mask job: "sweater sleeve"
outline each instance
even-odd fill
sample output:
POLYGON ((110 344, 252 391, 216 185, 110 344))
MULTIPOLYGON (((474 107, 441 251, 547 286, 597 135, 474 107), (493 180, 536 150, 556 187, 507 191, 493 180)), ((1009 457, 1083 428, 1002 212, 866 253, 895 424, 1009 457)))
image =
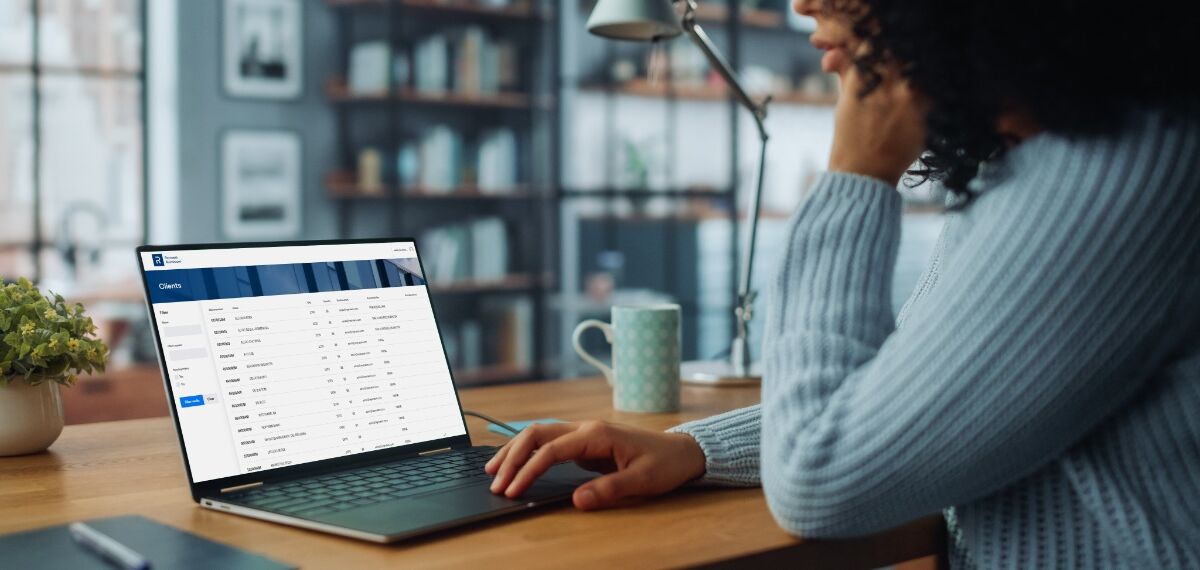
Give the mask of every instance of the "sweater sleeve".
POLYGON ((1187 279, 1195 278, 1200 177, 1196 129, 1181 130, 1151 119, 1126 138, 1071 140, 1041 134, 1013 149, 1002 163, 1004 174, 962 214, 964 227, 932 288, 910 307, 904 326, 896 331, 889 300, 902 204, 895 189, 876 180, 845 174, 825 174, 790 223, 786 259, 772 287, 764 348, 765 368, 761 414, 761 480, 773 515, 788 531, 810 538, 853 536, 875 532, 993 493, 1052 461, 1128 401, 1181 340, 1172 334, 1171 308, 1187 279))
POLYGON ((677 426, 667 431, 687 434, 697 441, 706 458, 706 473, 697 483, 724 486, 756 486, 760 484, 759 464, 760 460, 759 446, 761 410, 759 404, 677 426))

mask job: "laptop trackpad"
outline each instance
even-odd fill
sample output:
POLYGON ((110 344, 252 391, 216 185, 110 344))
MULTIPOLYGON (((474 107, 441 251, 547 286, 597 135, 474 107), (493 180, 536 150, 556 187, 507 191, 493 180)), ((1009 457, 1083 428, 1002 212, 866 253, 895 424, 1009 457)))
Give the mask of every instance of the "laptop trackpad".
POLYGON ((499 513, 523 508, 530 502, 541 502, 569 497, 573 490, 572 486, 548 482, 537 482, 520 500, 512 500, 492 493, 486 484, 474 485, 359 508, 314 518, 318 521, 372 533, 393 536, 449 525, 457 521, 465 522, 489 513, 499 513))
POLYGON ((419 500, 435 501, 439 504, 446 505, 461 505, 463 509, 470 509, 472 505, 485 505, 484 510, 489 510, 503 509, 509 506, 532 503, 538 503, 550 500, 563 498, 572 494, 575 488, 568 485, 546 481, 538 481, 518 499, 514 500, 492 493, 487 485, 464 487, 420 496, 419 500))

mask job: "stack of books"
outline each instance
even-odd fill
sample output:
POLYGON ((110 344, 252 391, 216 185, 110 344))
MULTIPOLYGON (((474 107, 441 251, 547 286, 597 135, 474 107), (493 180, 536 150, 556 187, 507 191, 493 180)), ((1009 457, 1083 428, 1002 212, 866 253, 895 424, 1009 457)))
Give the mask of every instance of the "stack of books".
POLYGON ((484 217, 461 223, 452 224, 426 231, 422 237, 423 248, 426 253, 426 271, 430 282, 436 286, 466 282, 494 282, 506 278, 510 271, 510 259, 508 229, 503 219, 498 217, 484 217))
POLYGON ((419 92, 430 94, 444 93, 449 91, 471 94, 486 94, 515 89, 519 86, 518 51, 516 44, 508 40, 497 40, 490 37, 485 29, 479 26, 467 26, 429 35, 420 40, 414 48, 414 88, 419 92))
POLYGON ((399 182, 405 188, 416 188, 422 194, 442 195, 451 194, 467 187, 474 187, 483 195, 499 195, 511 193, 519 187, 519 146, 517 133, 512 128, 497 128, 484 131, 476 144, 469 144, 459 131, 445 125, 438 125, 428 130, 417 140, 402 144, 396 158, 396 168, 399 182))
POLYGON ((506 296, 483 300, 479 319, 468 319, 443 329, 443 337, 447 355, 452 365, 458 370, 472 371, 488 366, 497 366, 512 370, 529 370, 533 365, 533 304, 531 298, 518 296, 506 296))

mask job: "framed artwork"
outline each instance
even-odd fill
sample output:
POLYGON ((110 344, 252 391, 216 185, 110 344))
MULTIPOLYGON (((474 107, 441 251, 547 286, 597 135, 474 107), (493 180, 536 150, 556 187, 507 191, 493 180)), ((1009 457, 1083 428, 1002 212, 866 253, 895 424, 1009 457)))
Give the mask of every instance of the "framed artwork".
POLYGON ((223 69, 225 92, 235 97, 273 99, 294 99, 300 97, 303 90, 302 33, 303 7, 302 0, 224 0, 223 20, 224 26, 223 69))
POLYGON ((222 230, 227 238, 238 240, 260 240, 293 238, 299 235, 301 228, 301 207, 302 187, 301 164, 301 138, 296 132, 281 130, 239 130, 226 131, 221 142, 222 186, 222 230))

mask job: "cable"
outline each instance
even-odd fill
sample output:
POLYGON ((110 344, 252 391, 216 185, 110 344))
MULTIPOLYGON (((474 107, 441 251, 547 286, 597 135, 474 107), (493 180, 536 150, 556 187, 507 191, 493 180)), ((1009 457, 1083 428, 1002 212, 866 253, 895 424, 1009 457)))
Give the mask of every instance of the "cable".
POLYGON ((488 415, 473 411, 464 409, 463 412, 464 415, 476 417, 507 431, 511 432, 515 437, 520 431, 507 424, 488 415))

